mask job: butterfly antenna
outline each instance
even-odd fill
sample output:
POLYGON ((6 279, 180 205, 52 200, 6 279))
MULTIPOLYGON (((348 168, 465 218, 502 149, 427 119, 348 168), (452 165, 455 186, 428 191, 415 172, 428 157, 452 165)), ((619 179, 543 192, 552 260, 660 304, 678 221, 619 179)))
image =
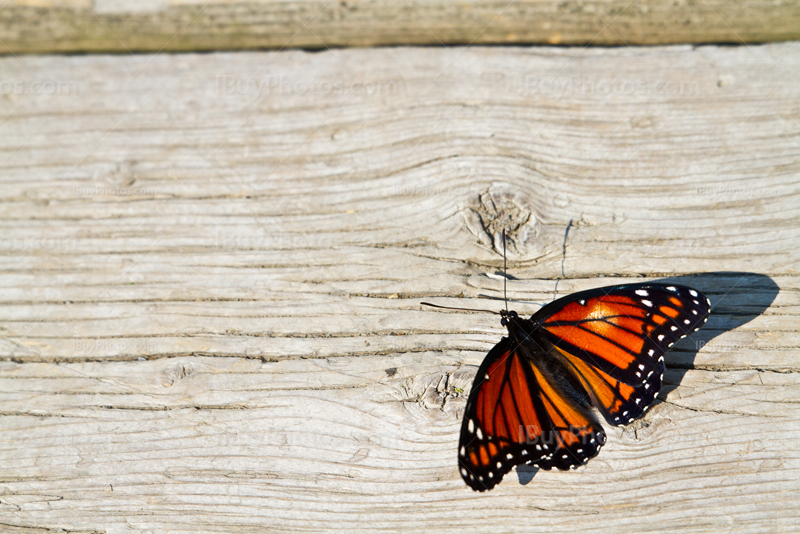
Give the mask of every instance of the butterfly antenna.
POLYGON ((505 229, 503 229, 503 247, 504 269, 504 298, 507 315, 508 313, 508 309, 507 288, 507 271, 506 248, 506 236, 505 229))
POLYGON ((500 315, 500 313, 492 310, 480 309, 475 309, 455 307, 443 306, 429 303, 425 302, 421 302, 420 304, 426 306, 442 309, 454 310, 461 311, 478 312, 482 312, 500 315))
MULTIPOLYGON (((502 312, 497 312, 492 310, 480 309, 474 309, 457 307, 443 306, 425 302, 421 302, 420 304, 425 306, 442 309, 454 310, 458 311, 479 312, 489 313, 497 315, 503 315, 502 312)), ((507 271, 506 248, 506 236, 505 229, 503 229, 503 247, 504 269, 504 298, 506 310, 506 316, 508 313, 507 284, 507 271)))
MULTIPOLYGON (((574 219, 570 219, 570 220, 565 231, 564 241, 562 247, 561 275, 562 280, 565 277, 564 264, 565 263, 566 249, 568 235, 574 219)), ((557 289, 560 279, 557 278, 554 290, 553 300, 555 300, 557 295, 557 289)))

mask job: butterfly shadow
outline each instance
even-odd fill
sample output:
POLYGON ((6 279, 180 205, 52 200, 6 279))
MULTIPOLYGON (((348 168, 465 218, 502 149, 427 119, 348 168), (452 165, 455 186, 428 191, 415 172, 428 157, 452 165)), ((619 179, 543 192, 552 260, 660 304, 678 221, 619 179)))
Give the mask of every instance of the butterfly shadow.
MULTIPOLYGON (((773 303, 779 292, 779 287, 770 277, 761 274, 745 272, 729 272, 723 271, 664 278, 653 282, 681 284, 698 289, 708 297, 711 305, 711 312, 705 325, 685 339, 676 344, 665 356, 667 371, 664 376, 661 398, 678 387, 687 372, 695 368, 694 362, 698 352, 713 339, 724 333, 735 329, 749 322, 764 312, 773 303)), ((726 349, 733 351, 737 347, 732 345, 726 349)), ((654 406, 662 402, 657 398, 654 406)))
POLYGON ((516 466, 516 472, 520 485, 527 485, 535 477, 538 472, 540 468, 536 466, 527 464, 524 464, 516 466))
MULTIPOLYGON (((677 343, 665 356, 665 362, 667 367, 661 392, 662 398, 679 387, 686 373, 695 368, 694 363, 697 354, 705 345, 718 336, 746 324, 764 312, 774 301, 779 291, 778 285, 768 276, 756 273, 721 271, 663 278, 652 281, 658 283, 684 285, 697 289, 707 296, 711 304, 711 312, 707 323, 693 334, 677 343)), ((527 485, 539 471, 538 467, 531 465, 520 465, 515 468, 520 485, 527 485)), ((662 401, 657 397, 652 406, 659 405, 662 401)), ((728 349, 735 350, 736 346, 731 345, 728 349)))

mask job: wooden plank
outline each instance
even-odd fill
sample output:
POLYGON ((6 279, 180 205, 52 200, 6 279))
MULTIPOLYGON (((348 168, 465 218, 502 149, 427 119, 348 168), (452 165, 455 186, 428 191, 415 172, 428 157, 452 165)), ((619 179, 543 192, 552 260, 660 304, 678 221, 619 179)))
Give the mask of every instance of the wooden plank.
POLYGON ((202 0, 10 0, 0 11, 0 53, 175 51, 305 48, 402 45, 507 44, 628 45, 694 43, 751 43, 800 39, 800 3, 765 0, 678 2, 670 0, 571 0, 556 2, 549 0, 491 0, 399 2, 372 0, 353 0, 334 2, 326 0, 252 0, 248 1, 202 0))
POLYGON ((792 532, 798 527, 798 346, 800 218, 800 47, 787 43, 746 47, 681 47, 604 49, 523 48, 385 49, 158 56, 11 57, 0 59, 0 69, 20 90, 1 100, 0 305, 0 525, 13 533, 60 529, 83 532, 361 531, 576 532, 590 524, 601 531, 792 532), (515 470, 490 494, 476 495, 462 483, 456 469, 457 432, 475 367, 503 332, 495 316, 421 309, 420 300, 480 308, 502 306, 500 231, 510 231, 508 295, 517 311, 529 313, 558 295, 607 284, 644 279, 682 280, 708 293, 715 309, 707 325, 668 354, 665 394, 645 418, 623 429, 609 429, 610 441, 586 467, 568 473, 515 470))

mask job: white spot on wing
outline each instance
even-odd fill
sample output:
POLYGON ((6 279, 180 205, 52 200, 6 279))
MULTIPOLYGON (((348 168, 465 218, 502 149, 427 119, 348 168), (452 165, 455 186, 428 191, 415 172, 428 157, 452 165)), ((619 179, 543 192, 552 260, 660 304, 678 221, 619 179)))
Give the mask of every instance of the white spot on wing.
POLYGON ((470 433, 474 433, 474 420, 470 419, 468 422, 468 424, 467 428, 470 433))
POLYGON ((698 296, 698 293, 694 290, 690 289, 689 292, 691 296, 696 297, 698 296))
POLYGON ((641 303, 642 302, 645 305, 649 307, 652 307, 653 305, 651 301, 650 300, 642 299, 641 303))
POLYGON ((643 289, 639 289, 641 290, 636 290, 635 293, 640 296, 647 296, 649 295, 647 291, 643 289))

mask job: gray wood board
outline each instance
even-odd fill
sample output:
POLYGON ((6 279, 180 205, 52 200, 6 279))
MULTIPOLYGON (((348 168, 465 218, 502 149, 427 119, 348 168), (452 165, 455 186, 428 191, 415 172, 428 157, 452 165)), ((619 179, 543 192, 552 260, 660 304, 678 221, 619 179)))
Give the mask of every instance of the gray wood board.
POLYGON ((800 202, 800 47, 786 43, 746 47, 367 49, 141 56, 11 57, 0 59, 0 71, 20 89, 1 98, 0 307, 0 525, 13 533, 54 529, 110 532, 350 531, 569 532, 580 531, 791 532, 798 528, 798 393, 800 202), (473 494, 457 475, 456 450, 461 416, 476 366, 504 333, 495 315, 423 309, 419 301, 499 310, 503 293, 500 231, 509 230, 509 297, 513 309, 530 314, 557 295, 614 283, 667 279, 692 285, 709 294, 714 310, 707 325, 668 353, 665 393, 645 418, 625 428, 612 428, 599 456, 572 473, 514 470, 490 494, 473 494))

